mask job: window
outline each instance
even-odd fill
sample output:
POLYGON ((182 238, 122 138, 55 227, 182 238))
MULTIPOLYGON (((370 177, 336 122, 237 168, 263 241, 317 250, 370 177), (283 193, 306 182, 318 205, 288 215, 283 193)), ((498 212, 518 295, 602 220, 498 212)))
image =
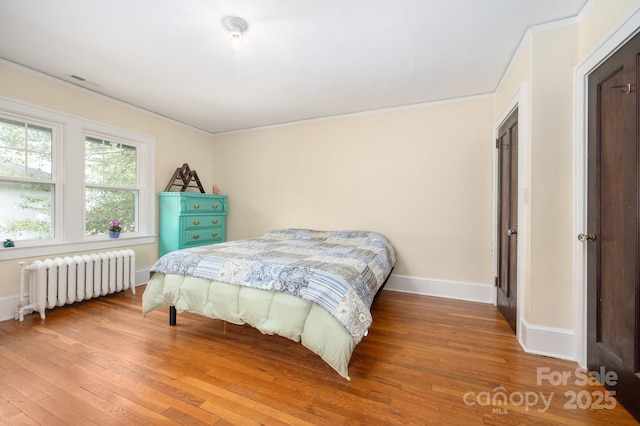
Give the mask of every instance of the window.
POLYGON ((0 117, 0 194, 2 194, 2 202, 0 208, 0 239, 27 240, 52 239, 54 235, 54 212, 56 183, 53 168, 53 154, 58 132, 54 131, 55 125, 21 121, 5 115, 0 117))
POLYGON ((0 240, 11 239, 15 240, 15 248, 0 251, 0 258, 5 259, 108 248, 118 246, 155 243, 155 138, 107 125, 13 101, 0 97, 0 240), (107 238, 108 223, 113 220, 121 221, 123 235, 117 240, 107 238))
POLYGON ((107 224, 113 220, 121 221, 122 233, 135 232, 137 228, 137 220, 136 216, 138 199, 137 176, 137 147, 110 140, 100 139, 88 135, 85 139, 85 230, 88 235, 97 235, 104 234, 107 224))

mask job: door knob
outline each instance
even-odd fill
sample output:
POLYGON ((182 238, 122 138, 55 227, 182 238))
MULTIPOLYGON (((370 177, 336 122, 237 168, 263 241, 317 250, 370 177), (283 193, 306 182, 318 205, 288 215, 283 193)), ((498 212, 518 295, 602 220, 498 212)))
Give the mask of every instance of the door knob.
POLYGON ((508 229, 507 231, 507 235, 510 236, 515 235, 517 234, 517 230, 515 229, 508 229))
POLYGON ((587 234, 582 233, 578 235, 578 240, 582 242, 596 241, 596 235, 591 233, 587 234))

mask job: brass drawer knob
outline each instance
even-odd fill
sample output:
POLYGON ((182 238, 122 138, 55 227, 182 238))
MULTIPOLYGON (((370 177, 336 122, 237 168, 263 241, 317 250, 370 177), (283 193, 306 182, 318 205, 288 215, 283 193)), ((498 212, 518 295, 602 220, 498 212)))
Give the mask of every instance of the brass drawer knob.
POLYGON ((218 233, 217 232, 213 232, 211 235, 213 236, 211 237, 217 237, 218 235, 218 233))
POLYGON ((197 219, 193 221, 194 226, 195 225, 199 225, 200 224, 199 219, 198 221, 197 219))
POLYGON ((218 205, 217 204, 213 204, 212 207, 213 209, 217 209, 218 207, 218 205))
POLYGON ((213 223, 214 225, 218 223, 218 220, 217 219, 213 219, 212 221, 212 225, 213 223))
POLYGON ((196 209, 199 209, 200 207, 200 205, 196 203, 197 204, 195 204, 192 206, 196 209))
POLYGON ((198 234, 194 234, 193 237, 193 239, 197 239, 195 240, 199 239, 199 235, 198 234))

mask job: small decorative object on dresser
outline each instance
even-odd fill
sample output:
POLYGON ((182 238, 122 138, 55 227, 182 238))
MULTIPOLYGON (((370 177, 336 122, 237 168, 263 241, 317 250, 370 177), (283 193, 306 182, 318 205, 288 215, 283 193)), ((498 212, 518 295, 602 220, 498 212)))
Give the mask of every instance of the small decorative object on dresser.
POLYGON ((191 170, 188 163, 184 163, 182 167, 176 169, 165 189, 166 192, 170 192, 172 187, 179 187, 181 192, 185 192, 189 188, 197 188, 202 193, 206 193, 195 170, 191 170), (193 182, 196 185, 192 185, 193 182))
POLYGON ((15 247, 13 240, 9 239, 7 239, 3 241, 3 246, 4 248, 8 248, 15 247))
POLYGON ((227 209, 227 196, 189 192, 159 192, 159 258, 167 253, 180 249, 223 242, 225 241, 225 221, 227 209))

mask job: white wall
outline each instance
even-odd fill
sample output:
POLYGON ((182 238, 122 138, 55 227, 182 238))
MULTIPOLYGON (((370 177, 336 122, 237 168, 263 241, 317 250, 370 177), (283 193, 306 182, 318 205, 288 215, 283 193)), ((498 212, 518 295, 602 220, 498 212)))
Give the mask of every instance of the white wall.
POLYGON ((531 181, 531 282, 526 319, 534 324, 564 328, 573 327, 572 293, 573 283, 572 247, 574 243, 573 230, 573 87, 573 68, 577 62, 578 24, 573 24, 533 33, 532 70, 532 96, 531 181))
POLYGON ((272 228, 295 227, 322 229, 367 229, 384 233, 398 249, 399 257, 395 273, 406 276, 477 283, 489 286, 492 281, 491 258, 492 173, 491 166, 493 147, 491 131, 492 97, 484 97, 441 104, 307 122, 215 137, 216 178, 229 198, 228 235, 232 239, 256 236, 272 228))

